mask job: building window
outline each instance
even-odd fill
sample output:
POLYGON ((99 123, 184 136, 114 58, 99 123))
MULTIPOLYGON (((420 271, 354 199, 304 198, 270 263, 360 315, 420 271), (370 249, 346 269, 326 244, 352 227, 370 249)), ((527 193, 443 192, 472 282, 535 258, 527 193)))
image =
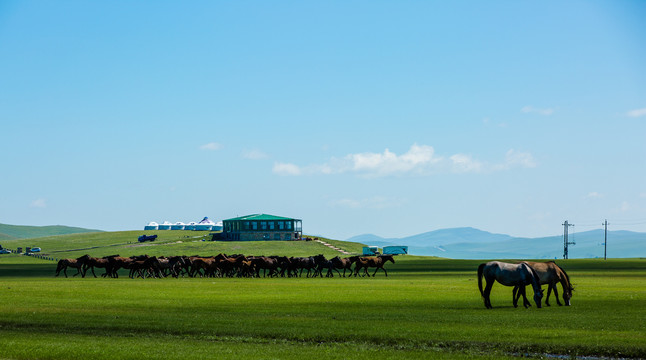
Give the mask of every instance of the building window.
POLYGON ((258 223, 256 221, 252 221, 254 222, 251 222, 252 226, 252 230, 258 230, 258 223))
POLYGON ((283 230, 284 228, 284 221, 278 221, 278 228, 279 230, 283 230))
POLYGON ((261 229, 263 230, 267 230, 267 223, 266 221, 262 221, 261 224, 261 229))
POLYGON ((278 233, 274 233, 274 240, 281 240, 280 234, 278 233))
POLYGON ((275 228, 275 223, 274 221, 270 221, 269 224, 269 228, 270 230, 274 230, 275 228))
POLYGON ((244 230, 249 230, 250 228, 250 223, 249 221, 245 221, 243 225, 244 226, 244 230))
POLYGON ((291 230, 292 228, 292 223, 293 222, 289 221, 284 222, 286 223, 286 228, 287 230, 291 230))

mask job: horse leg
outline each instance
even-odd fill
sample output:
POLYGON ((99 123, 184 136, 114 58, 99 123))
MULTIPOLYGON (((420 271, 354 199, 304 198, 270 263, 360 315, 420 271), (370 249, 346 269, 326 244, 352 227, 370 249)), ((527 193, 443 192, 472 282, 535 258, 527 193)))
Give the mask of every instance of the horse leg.
POLYGON ((486 285, 484 291, 483 291, 485 306, 488 310, 493 308, 491 304, 490 297, 491 290, 494 283, 494 282, 487 279, 486 285))
POLYGON ((531 306, 531 303, 527 300, 526 295, 526 286, 521 286, 521 288, 523 299, 523 304, 525 308, 527 308, 531 306))
MULTIPOLYGON (((556 283, 555 283, 552 285, 554 293, 557 303, 558 306, 562 306, 562 304, 559 299, 556 283)), ((547 299, 545 304, 549 306, 547 303, 547 299)), ((549 293, 549 288, 548 290, 548 295, 549 293)))
POLYGON ((512 294, 512 301, 514 308, 517 308, 518 304, 517 303, 520 296, 519 286, 514 286, 512 294))

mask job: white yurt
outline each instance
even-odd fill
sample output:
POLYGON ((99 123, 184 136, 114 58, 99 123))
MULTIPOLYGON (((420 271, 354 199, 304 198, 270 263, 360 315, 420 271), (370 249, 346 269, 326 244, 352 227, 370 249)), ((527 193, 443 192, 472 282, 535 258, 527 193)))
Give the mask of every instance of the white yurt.
POLYGON ((220 221, 214 224, 212 228, 212 231, 222 231, 223 229, 223 223, 224 222, 220 221))
POLYGON ((184 230, 185 228, 185 224, 182 222, 177 222, 171 226, 171 230, 184 230))
POLYGON ((158 223, 154 222, 149 222, 144 228, 144 230, 158 230, 158 223))
POLYGON ((208 217, 204 217, 204 219, 203 219, 195 225, 195 230, 198 231, 210 231, 215 224, 215 223, 208 219, 208 217))
POLYGON ((195 222, 189 222, 189 223, 185 225, 185 230, 195 230, 195 227, 197 223, 195 222))
POLYGON ((170 222, 166 221, 162 222, 164 223, 158 225, 158 230, 170 230, 172 225, 170 222))

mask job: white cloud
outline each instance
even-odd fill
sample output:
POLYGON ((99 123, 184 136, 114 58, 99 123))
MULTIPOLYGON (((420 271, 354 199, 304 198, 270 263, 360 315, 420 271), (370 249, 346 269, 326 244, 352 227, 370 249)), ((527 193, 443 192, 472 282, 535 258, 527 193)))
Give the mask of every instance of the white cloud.
POLYGON ((246 159, 253 160, 260 160, 268 158, 269 156, 265 153, 259 150, 255 149, 247 149, 242 152, 242 157, 246 159))
POLYGON ((589 192, 585 197, 585 198, 589 198, 594 199, 603 198, 603 195, 597 192, 589 192))
POLYGON ((638 117, 645 116, 646 114, 646 108, 640 108, 642 109, 638 109, 632 110, 627 112, 626 115, 630 117, 638 117))
POLYGON ((223 145, 219 143, 215 142, 211 142, 200 146, 201 151, 202 150, 215 151, 223 148, 223 145))
POLYGON ((504 162, 492 164, 474 159, 471 155, 455 154, 446 158, 436 155, 432 146, 413 144, 406 153, 399 155, 386 148, 383 153, 375 153, 369 152, 349 154, 341 158, 331 158, 327 163, 310 165, 301 167, 295 164, 278 162, 274 165, 273 172, 280 175, 304 175, 353 173, 361 176, 374 177, 412 175, 427 175, 440 172, 471 173, 488 172, 506 170, 517 167, 533 168, 537 166, 531 154, 516 151, 512 149, 506 152, 504 162))
POLYGON ((292 176, 299 175, 303 174, 301 168, 294 164, 288 163, 275 163, 273 167, 273 173, 280 175, 287 176, 291 175, 292 176))
POLYGON ((453 171, 458 173, 477 172, 481 172, 484 166, 483 163, 473 159, 470 155, 456 154, 449 157, 452 162, 452 167, 453 171))
POLYGON ((47 206, 47 204, 46 199, 43 198, 39 198, 31 202, 30 206, 36 208, 46 208, 47 206))
POLYGON ((534 160, 532 154, 528 153, 519 152, 511 148, 505 155, 505 169, 508 169, 512 167, 518 166, 526 168, 533 168, 537 166, 534 160))
POLYGON ((548 116, 554 113, 554 109, 550 108, 536 108, 532 106, 526 106, 522 108, 521 107, 521 112, 526 113, 536 113, 542 115, 548 116))
POLYGON ((382 176, 387 175, 421 171, 428 166, 438 162, 439 158, 434 157, 434 151, 433 147, 424 145, 420 146, 414 143, 406 154, 398 155, 386 149, 383 153, 368 153, 350 154, 343 158, 351 171, 368 175, 382 176))

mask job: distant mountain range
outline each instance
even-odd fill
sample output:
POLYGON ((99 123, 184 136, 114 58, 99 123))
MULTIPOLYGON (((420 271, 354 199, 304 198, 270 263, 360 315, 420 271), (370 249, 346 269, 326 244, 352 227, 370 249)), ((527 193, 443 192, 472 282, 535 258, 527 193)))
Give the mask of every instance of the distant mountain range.
POLYGON ((100 232, 101 230, 88 229, 82 228, 57 225, 47 226, 28 226, 14 225, 0 224, 0 240, 5 240, 42 237, 58 235, 93 232, 100 232))
MULTIPOLYGON (((353 237, 346 240, 381 247, 391 245, 408 245, 410 254, 462 259, 563 259, 563 235, 537 238, 520 238, 502 234, 496 234, 469 227, 438 230, 402 238, 384 238, 371 234, 366 234, 353 237)), ((623 258, 646 257, 646 233, 642 233, 626 231, 608 231, 608 237, 607 256, 613 258, 623 258)), ((602 229, 570 234, 569 240, 577 243, 569 246, 569 258, 595 258, 604 256, 604 231, 602 229)))

